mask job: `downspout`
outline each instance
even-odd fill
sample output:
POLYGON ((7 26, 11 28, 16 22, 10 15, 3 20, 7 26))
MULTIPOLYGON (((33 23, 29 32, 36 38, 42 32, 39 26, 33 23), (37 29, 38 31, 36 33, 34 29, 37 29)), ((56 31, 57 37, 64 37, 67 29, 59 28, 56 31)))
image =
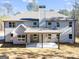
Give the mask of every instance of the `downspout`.
POLYGON ((75 37, 76 39, 76 34, 75 30, 76 28, 76 20, 74 20, 74 45, 76 41, 75 37))
POLYGON ((4 23, 4 43, 5 41, 5 21, 4 23))

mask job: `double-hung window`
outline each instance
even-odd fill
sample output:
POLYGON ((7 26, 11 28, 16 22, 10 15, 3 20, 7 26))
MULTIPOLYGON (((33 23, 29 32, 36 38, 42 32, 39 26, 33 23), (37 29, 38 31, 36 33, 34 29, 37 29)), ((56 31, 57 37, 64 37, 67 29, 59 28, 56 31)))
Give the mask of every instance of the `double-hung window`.
POLYGON ((37 21, 34 21, 33 24, 34 27, 38 27, 39 26, 37 21))
POLYGON ((48 25, 51 25, 53 23, 49 22, 48 21, 48 25))
POLYGON ((15 26, 15 22, 9 22, 9 26, 10 28, 14 28, 15 26))
POLYGON ((51 34, 48 34, 48 39, 51 39, 51 34))
POLYGON ((69 27, 72 27, 72 22, 69 22, 69 27))
POLYGON ((17 38, 18 36, 18 41, 25 41, 25 37, 26 39, 25 35, 18 35, 17 38))
POLYGON ((60 25, 58 21, 57 23, 57 27, 60 27, 60 25))
POLYGON ((69 34, 69 39, 72 39, 72 34, 69 34))

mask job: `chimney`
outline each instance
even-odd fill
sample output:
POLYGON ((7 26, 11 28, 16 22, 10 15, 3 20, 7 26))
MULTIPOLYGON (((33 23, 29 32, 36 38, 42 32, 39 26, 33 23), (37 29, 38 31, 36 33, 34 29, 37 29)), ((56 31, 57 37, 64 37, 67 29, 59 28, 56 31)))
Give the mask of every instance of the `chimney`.
POLYGON ((44 20, 46 17, 46 12, 45 7, 46 9, 45 5, 40 5, 39 8, 39 26, 42 27, 43 27, 44 23, 45 20, 44 20))
POLYGON ((45 10, 46 6, 44 5, 40 5, 39 8, 40 13, 41 12, 45 12, 45 10))
POLYGON ((39 17, 41 18, 45 18, 45 11, 46 13, 45 8, 46 8, 45 5, 40 5, 39 8, 39 17))

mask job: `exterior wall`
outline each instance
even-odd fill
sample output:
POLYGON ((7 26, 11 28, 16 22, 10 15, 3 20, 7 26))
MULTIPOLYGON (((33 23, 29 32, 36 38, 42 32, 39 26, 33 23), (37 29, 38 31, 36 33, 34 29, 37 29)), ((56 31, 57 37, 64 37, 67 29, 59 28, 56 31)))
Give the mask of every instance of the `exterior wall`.
POLYGON ((74 43, 74 22, 72 22, 72 27, 69 27, 69 21, 65 21, 67 22, 62 22, 60 26, 62 27, 60 27, 62 32, 60 35, 60 41, 63 42, 74 43), (69 34, 72 34, 72 39, 69 39, 69 34))
POLYGON ((17 22, 16 26, 18 26, 20 24, 24 24, 26 26, 34 26, 33 23, 33 22, 37 22, 37 23, 36 27, 37 25, 38 27, 39 23, 38 21, 26 21, 24 22, 17 22))
POLYGON ((62 33, 60 35, 60 42, 67 43, 74 43, 74 21, 60 21, 62 22, 58 22, 60 23, 60 27, 56 28, 62 31, 62 33), (72 27, 69 27, 69 22, 72 22, 72 27), (69 39, 69 34, 72 34, 72 39, 69 39))
MULTIPOLYGON (((53 30, 57 29, 55 30, 59 30, 63 33, 60 34, 60 42, 65 43, 74 43, 74 21, 58 21, 60 25, 60 27, 57 27, 56 23, 58 22, 52 22, 52 25, 50 26, 46 24, 47 26, 47 28, 52 28, 53 30), (69 27, 69 22, 72 22, 72 27, 69 27), (72 39, 69 39, 69 34, 72 34, 72 39)), ((54 42, 57 42, 57 38, 55 38, 56 36, 54 35, 51 37, 55 39, 51 40, 54 42), (55 36, 55 37, 54 37, 54 36, 55 36)))
MULTIPOLYGON (((14 28, 10 28, 9 26, 9 22, 5 22, 5 27, 4 25, 5 28, 4 30, 5 32, 4 36, 5 34, 5 42, 12 42, 11 37, 11 33, 18 25, 23 24, 26 26, 34 26, 33 23, 33 22, 37 22, 37 25, 36 26, 40 25, 38 23, 38 21, 27 21, 25 22, 15 22, 16 24, 15 23, 16 27, 14 28)), ((19 32, 20 32, 20 31, 19 30, 19 32)), ((15 37, 15 39, 16 39, 16 38, 15 37)))
POLYGON ((12 38, 13 42, 13 44, 26 44, 26 36, 25 39, 24 41, 21 40, 20 42, 17 37, 18 36, 16 36, 12 38))
MULTIPOLYGON (((51 28, 53 28, 51 29, 55 28, 62 31, 62 33, 60 35, 60 42, 64 42, 63 43, 65 42, 74 43, 74 21, 72 21, 72 25, 72 27, 69 27, 69 22, 71 22, 71 21, 59 21, 60 25, 60 27, 56 27, 56 22, 52 22, 51 28), (72 39, 69 39, 69 34, 72 34, 72 39)), ((8 25, 9 25, 8 22, 5 22, 5 42, 12 42, 12 38, 11 38, 10 34, 15 28, 9 28, 8 25)), ((57 39, 56 34, 52 34, 52 38, 53 39, 49 40, 47 34, 43 34, 44 41, 43 42, 57 42, 57 39)), ((29 22, 25 21, 27 22, 16 22, 16 27, 20 24, 23 24, 27 26, 33 26, 33 21, 27 21, 29 22)), ((40 22, 40 24, 42 27, 46 27, 46 22, 44 20, 42 23, 42 26, 40 22)), ((30 43, 30 37, 29 39, 30 35, 29 33, 27 36, 27 43, 30 43)), ((41 39, 41 37, 42 39, 41 34, 39 34, 39 42, 42 42, 41 39)), ((16 39, 18 38, 14 37, 14 39, 13 37, 14 41, 17 41, 14 43, 18 43, 19 44, 17 40, 16 39)), ((47 26, 48 28, 50 27, 48 26, 47 26)), ((22 42, 22 43, 26 43, 24 42, 22 42)), ((38 23, 38 25, 39 25, 39 24, 38 23)), ((21 43, 21 42, 20 42, 20 43, 21 43)))
POLYGON ((51 25, 48 25, 48 22, 46 22, 46 27, 54 30, 56 29, 56 22, 51 22, 51 25))
POLYGON ((5 35, 4 33, 5 37, 5 42, 12 42, 11 37, 11 35, 10 35, 14 28, 7 28, 9 29, 5 29, 5 35))
POLYGON ((13 30, 15 28, 9 28, 9 24, 10 23, 6 22, 4 24, 5 30, 4 28, 5 35, 4 33, 5 38, 5 42, 12 42, 10 34, 13 30))
MULTIPOLYGON (((50 43, 54 42, 54 38, 56 40, 58 40, 56 36, 56 34, 52 34, 51 33, 52 37, 51 39, 48 39, 48 34, 43 34, 39 34, 39 43, 43 43, 41 42, 46 43, 50 43), (43 39, 42 40, 42 35, 43 35, 43 39)), ((31 42, 30 35, 32 34, 27 34, 27 40, 26 44, 30 44, 31 42)))

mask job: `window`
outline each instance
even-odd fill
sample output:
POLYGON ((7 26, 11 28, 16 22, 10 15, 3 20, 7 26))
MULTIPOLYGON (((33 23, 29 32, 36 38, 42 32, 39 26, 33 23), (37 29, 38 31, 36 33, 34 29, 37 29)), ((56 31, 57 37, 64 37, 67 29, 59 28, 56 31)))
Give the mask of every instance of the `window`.
POLYGON ((39 35, 37 34, 32 34, 31 37, 31 42, 34 43, 38 43, 39 41, 39 35))
POLYGON ((21 35, 18 35, 18 38, 21 38, 21 35))
POLYGON ((13 27, 11 28, 15 27, 15 22, 9 22, 9 27, 13 27))
POLYGON ((25 38, 25 35, 22 35, 22 38, 25 38))
POLYGON ((48 25, 51 25, 51 22, 48 22, 48 25))
POLYGON ((60 27, 60 25, 58 21, 57 23, 57 27, 60 27))
POLYGON ((69 34, 69 39, 72 39, 72 34, 69 34))
POLYGON ((34 34, 34 36, 37 36, 37 34, 34 34))
POLYGON ((25 41, 25 39, 22 39, 22 41, 25 41))
POLYGON ((51 34, 48 34, 48 36, 51 36, 51 34))
POLYGON ((33 22, 33 25, 37 25, 37 22, 33 22))
POLYGON ((37 33, 36 35, 35 33, 33 36, 34 39, 37 39, 38 37, 37 33))
POLYGON ((18 39, 18 41, 21 41, 21 39, 18 39))
POLYGON ((51 34, 48 34, 48 39, 51 39, 51 34))
POLYGON ((25 37, 26 39, 25 35, 19 35, 17 36, 19 41, 25 41, 25 37))
POLYGON ((72 27, 72 22, 69 22, 69 27, 72 27))
POLYGON ((59 34, 56 35, 57 37, 58 40, 60 37, 60 35, 59 34))

